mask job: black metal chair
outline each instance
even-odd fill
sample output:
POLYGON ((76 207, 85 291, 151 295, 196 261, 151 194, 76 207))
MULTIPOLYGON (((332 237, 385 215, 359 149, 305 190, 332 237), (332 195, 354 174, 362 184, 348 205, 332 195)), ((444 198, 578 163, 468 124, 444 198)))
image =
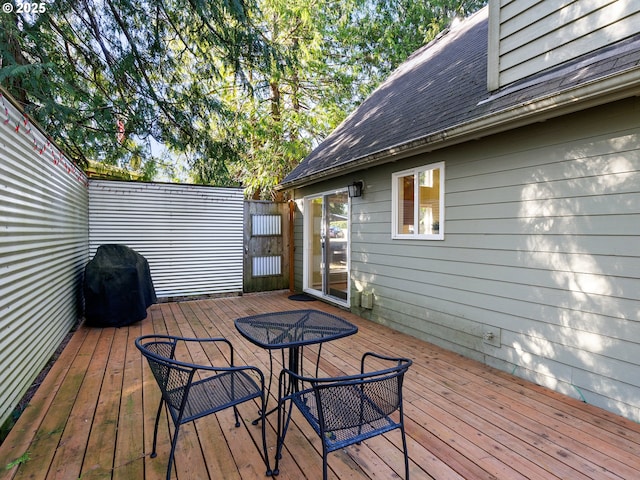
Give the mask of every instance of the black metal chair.
MULTIPOLYGON (((260 399, 260 412, 264 412, 266 403, 263 374, 258 368, 250 366, 234 366, 234 352, 232 344, 224 338, 211 338, 201 339, 159 335, 149 335, 136 338, 135 344, 147 360, 162 394, 155 421, 152 458, 156 457, 156 450, 158 426, 163 405, 166 404, 175 427, 167 470, 167 480, 171 478, 171 472, 180 426, 184 424, 228 408, 233 407, 235 416, 236 428, 240 426, 239 415, 237 405, 255 399, 260 399), (176 350, 182 351, 184 345, 214 343, 223 344, 228 347, 230 357, 229 366, 223 367, 200 365, 176 359, 176 350)), ((262 421, 262 440, 267 477, 272 474, 266 444, 264 415, 262 421)))
POLYGON ((404 375, 413 362, 407 358, 394 358, 368 352, 361 357, 360 374, 356 375, 331 378, 317 378, 300 376, 287 369, 281 370, 279 386, 278 442, 273 474, 278 475, 284 440, 291 419, 292 407, 286 408, 287 401, 295 404, 305 418, 309 422, 321 439, 323 450, 323 479, 327 480, 327 457, 328 453, 396 429, 400 429, 405 463, 405 479, 409 480, 409 467, 403 414, 402 387, 404 375), (365 372, 365 360, 372 357, 391 365, 388 369, 365 372), (298 390, 299 385, 311 387, 298 390))

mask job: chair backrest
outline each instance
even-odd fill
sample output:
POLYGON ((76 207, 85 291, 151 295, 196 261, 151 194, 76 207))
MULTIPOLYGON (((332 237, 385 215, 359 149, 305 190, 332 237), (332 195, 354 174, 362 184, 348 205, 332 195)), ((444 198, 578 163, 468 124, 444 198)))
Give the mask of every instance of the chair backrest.
POLYGON ((191 383, 196 369, 186 366, 175 361, 176 340, 169 337, 142 338, 140 341, 136 340, 136 346, 147 360, 153 374, 165 400, 171 407, 180 410, 183 403, 188 392, 188 388, 191 383))
POLYGON ((331 431, 357 427, 364 424, 376 422, 387 417, 402 407, 402 385, 404 375, 410 364, 399 364, 398 366, 385 370, 349 377, 342 380, 338 379, 329 383, 313 383, 319 415, 320 427, 325 431, 331 431))

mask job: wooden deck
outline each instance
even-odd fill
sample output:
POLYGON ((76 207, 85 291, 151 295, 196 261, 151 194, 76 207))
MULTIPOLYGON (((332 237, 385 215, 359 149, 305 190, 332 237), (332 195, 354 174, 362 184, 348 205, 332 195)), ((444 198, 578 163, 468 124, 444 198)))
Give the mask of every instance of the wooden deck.
MULTIPOLYGON (((361 353, 371 351, 407 356, 414 360, 404 386, 406 423, 412 479, 640 479, 640 425, 597 408, 569 398, 365 320, 317 301, 304 303, 288 300, 286 291, 277 293, 153 305, 147 319, 131 327, 116 329, 79 328, 0 449, 0 479, 163 479, 169 450, 168 421, 163 418, 157 459, 149 456, 159 392, 133 343, 137 336, 154 332, 198 336, 225 336, 233 342, 237 355, 236 363, 255 364, 268 373, 268 354, 238 336, 232 321, 239 316, 289 309, 314 308, 341 315, 359 326, 359 334, 324 345, 320 370, 329 375, 355 373, 361 353)), ((235 429, 231 410, 201 419, 181 429, 173 479, 265 479, 265 469, 257 446, 260 430, 249 421, 256 416, 256 405, 247 404, 239 410, 246 422, 235 429)), ((398 431, 329 455, 330 479, 390 479, 404 476, 398 431)), ((302 420, 290 428, 280 469, 280 479, 321 479, 320 442, 302 420)), ((274 420, 270 418, 267 441, 273 456, 275 444, 274 420)))

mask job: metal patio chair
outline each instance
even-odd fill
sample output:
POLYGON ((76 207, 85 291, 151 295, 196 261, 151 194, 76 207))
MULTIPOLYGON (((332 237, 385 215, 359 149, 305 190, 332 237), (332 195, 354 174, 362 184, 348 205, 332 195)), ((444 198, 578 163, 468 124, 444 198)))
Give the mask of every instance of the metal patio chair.
MULTIPOLYGON (((260 413, 265 411, 264 375, 258 368, 251 366, 234 366, 234 352, 232 344, 224 338, 209 338, 203 339, 187 338, 163 335, 149 335, 136 338, 135 344, 147 360, 162 394, 155 421, 153 445, 151 459, 157 456, 156 450, 158 427, 163 405, 166 404, 175 427, 167 469, 167 480, 171 478, 171 472, 180 426, 213 413, 232 407, 235 415, 236 427, 240 426, 239 415, 237 405, 255 399, 260 400, 260 413), (228 347, 230 356, 229 366, 224 367, 196 364, 176 359, 176 351, 191 345, 207 345, 216 343, 228 347)), ((262 439, 264 460, 267 470, 266 475, 270 476, 271 472, 266 443, 264 413, 262 413, 262 439)))
POLYGON ((394 358, 368 352, 361 357, 360 374, 356 375, 330 378, 317 378, 300 376, 287 369, 281 370, 279 386, 278 439, 275 464, 273 475, 279 475, 279 464, 285 437, 291 419, 292 405, 287 411, 286 405, 289 401, 296 406, 321 439, 323 450, 323 479, 327 480, 327 457, 328 453, 396 429, 400 429, 405 463, 405 479, 409 480, 409 467, 403 414, 402 387, 404 375, 413 362, 407 358, 394 358), (375 358, 384 363, 392 366, 381 370, 365 372, 365 363, 368 358, 375 358), (310 387, 297 391, 296 385, 310 385, 310 387))

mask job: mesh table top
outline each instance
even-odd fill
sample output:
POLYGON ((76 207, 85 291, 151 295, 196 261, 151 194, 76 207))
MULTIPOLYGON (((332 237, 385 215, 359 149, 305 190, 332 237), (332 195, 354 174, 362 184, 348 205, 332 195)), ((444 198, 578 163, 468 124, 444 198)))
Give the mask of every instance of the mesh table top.
POLYGON ((239 318, 235 320, 235 325, 238 331, 249 341, 265 349, 278 349, 296 347, 329 341, 355 334, 358 330, 357 326, 337 316, 313 309, 269 313, 239 318))

